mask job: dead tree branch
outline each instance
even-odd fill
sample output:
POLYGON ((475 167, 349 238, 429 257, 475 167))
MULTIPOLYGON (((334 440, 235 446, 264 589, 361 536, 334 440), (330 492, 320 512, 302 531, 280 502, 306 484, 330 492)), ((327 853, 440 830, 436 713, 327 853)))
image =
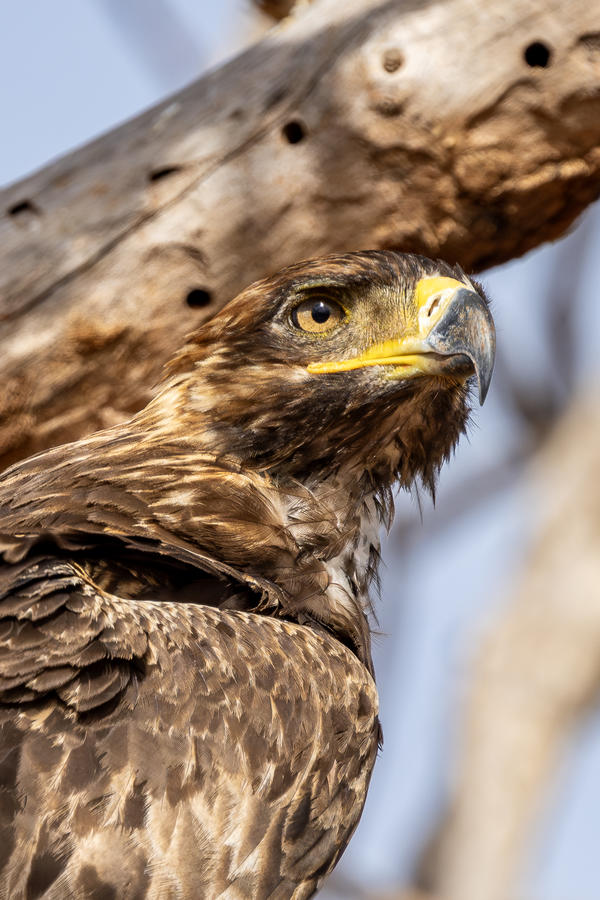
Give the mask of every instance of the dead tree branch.
POLYGON ((300 258, 326 252, 371 247, 398 248, 442 256, 475 270, 505 260, 560 234, 598 193, 600 164, 600 34, 594 7, 586 0, 490 0, 484 9, 466 0, 392 2, 388 0, 322 0, 276 28, 242 56, 152 110, 4 192, 1 205, 0 334, 0 466, 43 447, 79 436, 128 414, 145 403, 165 361, 187 333, 252 280, 300 258))

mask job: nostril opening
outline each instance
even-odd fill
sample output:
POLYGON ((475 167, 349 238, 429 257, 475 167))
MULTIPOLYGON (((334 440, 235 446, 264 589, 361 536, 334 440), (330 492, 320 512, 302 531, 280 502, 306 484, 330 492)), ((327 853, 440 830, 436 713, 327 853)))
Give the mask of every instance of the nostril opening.
POLYGON ((439 306, 440 302, 441 297, 438 295, 432 299, 426 313, 427 317, 430 317, 439 306))

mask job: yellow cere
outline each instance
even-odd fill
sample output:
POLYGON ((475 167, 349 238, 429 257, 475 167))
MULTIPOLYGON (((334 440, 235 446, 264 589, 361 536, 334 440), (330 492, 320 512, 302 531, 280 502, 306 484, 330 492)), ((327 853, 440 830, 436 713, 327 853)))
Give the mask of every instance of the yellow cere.
POLYGON ((429 368, 427 361, 421 356, 422 349, 419 345, 442 315, 448 303, 457 290, 467 287, 464 283, 455 279, 441 276, 421 279, 415 289, 414 298, 418 313, 418 333, 400 338, 396 338, 374 345, 356 357, 343 360, 308 363, 307 369, 310 374, 323 374, 354 370, 368 366, 385 365, 409 367, 423 371, 429 368))
POLYGON ((468 287, 464 283, 455 279, 447 277, 433 277, 421 279, 417 284, 414 295, 417 307, 420 311, 428 301, 437 295, 446 292, 449 288, 453 292, 459 289, 468 287))

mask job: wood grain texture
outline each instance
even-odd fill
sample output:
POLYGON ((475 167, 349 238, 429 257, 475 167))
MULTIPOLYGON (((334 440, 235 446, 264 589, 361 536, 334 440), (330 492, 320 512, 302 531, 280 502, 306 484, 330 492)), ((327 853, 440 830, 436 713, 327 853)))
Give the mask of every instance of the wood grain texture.
POLYGON ((0 225, 0 341, 0 465, 122 419, 145 403, 164 363, 186 334, 252 280, 298 259, 325 252, 366 247, 416 250, 476 269, 506 260, 562 233, 598 192, 600 161, 600 34, 593 4, 583 0, 492 0, 483 10, 465 0, 400 4, 370 0, 321 0, 285 21, 243 55, 136 119, 2 193, 0 225), (190 290, 192 303, 210 299, 208 306, 187 306, 190 290))

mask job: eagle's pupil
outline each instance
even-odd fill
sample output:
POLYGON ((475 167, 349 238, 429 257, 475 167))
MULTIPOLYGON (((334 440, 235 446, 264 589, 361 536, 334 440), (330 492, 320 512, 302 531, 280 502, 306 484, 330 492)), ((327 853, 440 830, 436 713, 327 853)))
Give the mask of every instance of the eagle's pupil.
POLYGON ((330 318, 331 312, 329 305, 322 301, 318 301, 313 305, 311 313, 314 321, 319 324, 325 323, 330 318))

